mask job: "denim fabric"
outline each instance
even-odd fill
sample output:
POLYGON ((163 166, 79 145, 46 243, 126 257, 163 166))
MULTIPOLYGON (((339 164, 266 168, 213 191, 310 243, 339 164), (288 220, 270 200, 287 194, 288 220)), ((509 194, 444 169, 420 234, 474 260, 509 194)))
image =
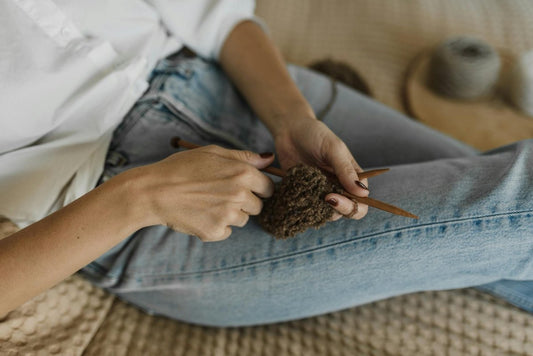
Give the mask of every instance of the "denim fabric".
MULTIPOLYGON (((290 240, 276 240, 264 232, 253 217, 244 228, 234 228, 228 240, 204 244, 197 238, 158 225, 141 229, 82 270, 83 274, 94 283, 149 312, 204 325, 229 326, 261 324, 308 317, 411 292, 478 286, 528 311, 533 312, 533 280, 533 208, 533 140, 522 141, 484 154, 428 128, 340 84, 336 84, 337 96, 322 120, 345 142, 363 168, 392 167, 389 173, 369 179, 371 196, 399 206, 420 216, 419 221, 371 209, 361 221, 342 219, 317 230, 310 230, 290 240)), ((246 104, 218 66, 202 59, 178 57, 160 62, 152 75, 150 88, 116 130, 109 152, 104 179, 136 166, 160 160, 176 151, 169 143, 174 135, 199 144, 213 143, 232 148, 244 148, 259 152, 274 150, 272 137, 246 104)), ((304 68, 289 66, 291 75, 316 112, 324 111, 332 97, 330 79, 304 68)))

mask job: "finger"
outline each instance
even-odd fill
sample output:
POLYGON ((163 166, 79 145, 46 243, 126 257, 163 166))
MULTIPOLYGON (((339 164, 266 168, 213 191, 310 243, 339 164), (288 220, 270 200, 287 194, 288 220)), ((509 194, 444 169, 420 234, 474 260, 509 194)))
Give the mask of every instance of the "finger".
MULTIPOLYGON (((364 189, 369 190, 369 186, 368 179, 366 178, 358 180, 364 185, 359 187, 361 187, 364 189)), ((358 163, 354 160, 353 162, 354 168, 355 169, 357 173, 362 172, 363 172, 362 168, 360 167, 358 163)), ((368 196, 368 193, 367 195, 364 196, 368 196)), ((357 185, 357 182, 356 183, 357 185)))
POLYGON ((271 152, 265 152, 259 154, 251 151, 245 150, 224 149, 220 151, 220 155, 224 157, 241 161, 250 164, 258 169, 262 169, 268 166, 273 162, 274 158, 274 154, 271 152))
POLYGON ((368 189, 358 184, 359 180, 356 169, 358 165, 354 158, 344 144, 342 144, 341 148, 330 151, 329 157, 335 173, 341 184, 347 191, 355 195, 367 197, 369 193, 368 189))
POLYGON ((249 215, 244 211, 240 210, 235 215, 235 216, 234 220, 230 222, 230 225, 236 226, 238 227, 242 227, 246 225, 249 219, 249 215))
POLYGON ((251 192, 250 191, 249 195, 242 205, 242 210, 249 215, 259 215, 263 207, 263 203, 261 199, 251 192))
POLYGON ((335 210, 332 216, 329 220, 330 221, 336 221, 342 218, 343 216, 343 215, 339 213, 335 210))
POLYGON ((253 184, 250 188, 252 192, 256 193, 259 197, 264 198, 268 198, 272 196, 274 192, 275 187, 273 181, 269 177, 262 173, 258 172, 257 179, 253 183, 253 184))
POLYGON ((366 214, 368 210, 368 206, 364 204, 355 202, 339 194, 332 193, 327 195, 326 195, 325 199, 327 203, 331 205, 338 213, 345 217, 357 220, 363 218, 366 214))
POLYGON ((271 196, 274 192, 274 184, 272 180, 266 175, 257 169, 249 165, 243 165, 242 170, 239 175, 240 183, 246 188, 263 198, 267 198, 271 196))
POLYGON ((226 158, 236 160, 245 163, 255 169, 250 169, 245 166, 242 168, 241 175, 245 185, 248 188, 259 196, 265 198, 272 196, 274 189, 274 184, 271 179, 259 170, 268 166, 274 161, 274 154, 271 152, 267 152, 259 154, 245 150, 234 150, 221 148, 216 150, 218 154, 226 158))
POLYGON ((202 242, 214 242, 221 241, 226 239, 231 235, 232 231, 231 227, 230 226, 226 226, 222 228, 208 233, 202 233, 197 235, 202 242))
POLYGON ((361 203, 357 203, 358 207, 358 210, 353 219, 357 220, 361 219, 367 215, 368 211, 368 205, 361 203))
POLYGON ((221 241, 226 239, 231 235, 232 231, 231 227, 227 226, 226 226, 223 231, 222 235, 217 236, 216 240, 213 241, 221 241))

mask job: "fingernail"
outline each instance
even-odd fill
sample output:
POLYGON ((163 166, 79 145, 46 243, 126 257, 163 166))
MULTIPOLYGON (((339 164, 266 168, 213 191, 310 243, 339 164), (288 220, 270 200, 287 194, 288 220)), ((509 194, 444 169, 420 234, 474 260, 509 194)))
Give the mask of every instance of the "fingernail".
POLYGON ((329 198, 327 201, 327 203, 334 207, 335 207, 339 204, 338 203, 337 199, 333 198, 329 198))
POLYGON ((364 184, 361 182, 357 180, 354 182, 360 187, 366 190, 368 190, 368 187, 364 184))
POLYGON ((260 157, 265 158, 269 158, 273 156, 273 153, 271 152, 262 152, 264 153, 260 153, 260 157))

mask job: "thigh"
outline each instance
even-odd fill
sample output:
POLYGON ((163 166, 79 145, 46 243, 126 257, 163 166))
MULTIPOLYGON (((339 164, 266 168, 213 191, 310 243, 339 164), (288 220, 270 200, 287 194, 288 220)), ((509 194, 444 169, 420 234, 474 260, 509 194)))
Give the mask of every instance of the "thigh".
POLYGON ((290 240, 275 240, 264 232, 253 218, 244 228, 234 228, 233 233, 227 240, 213 243, 203 243, 195 237, 172 231, 163 226, 149 227, 141 230, 84 270, 93 281, 125 299, 151 312, 195 323, 224 326, 258 324, 300 318, 341 309, 401 294, 424 290, 459 288, 493 282, 503 278, 518 280, 533 279, 532 239, 533 195, 533 140, 528 140, 482 156, 439 160, 398 166, 388 174, 377 177, 373 193, 375 197, 403 207, 420 215, 417 221, 373 210, 362 221, 344 220, 329 223, 319 230, 310 230, 290 240))
POLYGON ((425 161, 442 158, 448 158, 477 155, 476 150, 448 136, 442 134, 382 104, 375 101, 340 83, 333 84, 330 79, 309 69, 290 65, 289 70, 302 93, 311 104, 315 112, 325 112, 323 122, 345 142, 358 162, 362 167, 385 166, 425 161))

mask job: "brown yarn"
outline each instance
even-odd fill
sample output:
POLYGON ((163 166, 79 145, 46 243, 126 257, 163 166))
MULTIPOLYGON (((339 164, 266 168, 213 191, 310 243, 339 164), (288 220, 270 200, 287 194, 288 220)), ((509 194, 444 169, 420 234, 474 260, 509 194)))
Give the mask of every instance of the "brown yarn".
POLYGON ((344 84, 368 96, 372 97, 371 91, 368 85, 360 74, 351 66, 341 61, 329 59, 324 59, 313 62, 309 64, 309 68, 329 76, 335 80, 344 84))
POLYGON ((259 220, 263 228, 278 239, 287 239, 312 227, 316 229, 322 226, 332 217, 334 210, 324 199, 326 195, 333 192, 342 193, 342 187, 338 182, 329 180, 325 174, 318 168, 304 165, 298 165, 289 169, 282 181, 276 184, 273 196, 265 201, 259 220))

